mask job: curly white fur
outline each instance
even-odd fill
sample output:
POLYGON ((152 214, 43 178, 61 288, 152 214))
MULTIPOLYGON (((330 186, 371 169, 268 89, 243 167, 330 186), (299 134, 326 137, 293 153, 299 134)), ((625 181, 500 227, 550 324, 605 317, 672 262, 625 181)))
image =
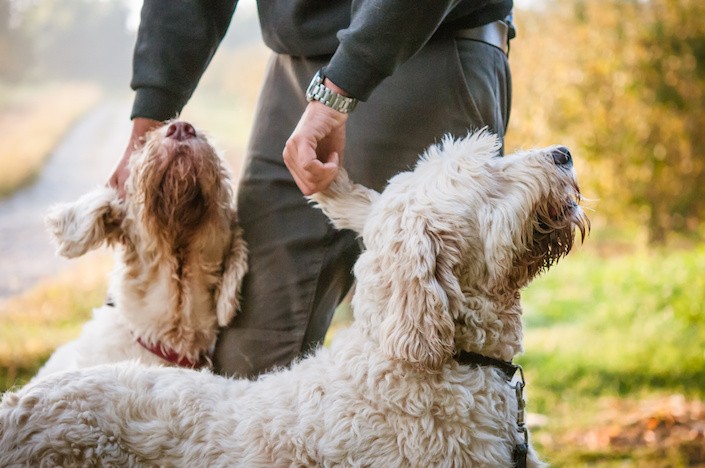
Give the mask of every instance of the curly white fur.
MULTIPOLYGON (((354 267, 358 285, 353 301, 355 324, 337 335, 329 350, 324 348, 288 368, 253 381, 225 379, 208 373, 172 368, 145 368, 130 362, 53 375, 16 393, 6 394, 0 407, 0 465, 27 464, 112 464, 136 466, 403 466, 426 467, 512 466, 512 451, 517 442, 515 397, 503 374, 496 368, 461 365, 452 358, 454 351, 470 350, 508 361, 521 350, 520 288, 570 250, 575 228, 586 229, 587 221, 577 204, 579 194, 572 169, 555 165, 549 148, 499 159, 497 138, 484 132, 430 149, 414 171, 395 176, 381 195, 350 183, 343 171, 329 191, 312 197, 339 226, 361 227, 366 249, 354 267)), ((541 465, 531 448, 529 466, 541 465)))
POLYGON ((149 364, 165 364, 165 361, 136 342, 138 337, 147 344, 171 350, 180 357, 196 362, 214 347, 218 325, 226 325, 236 312, 241 281, 247 269, 246 249, 237 224, 229 171, 203 134, 195 133, 192 138, 177 140, 166 135, 170 125, 185 125, 180 122, 172 122, 150 133, 143 148, 131 156, 131 174, 126 183, 125 198, 121 199, 116 190, 109 187, 98 188, 73 203, 54 206, 46 219, 61 255, 74 258, 105 243, 118 247, 110 291, 114 305, 95 309, 93 319, 86 324, 79 338, 59 348, 36 376, 40 377, 59 371, 133 359, 149 364), (158 211, 170 210, 166 215, 158 211))

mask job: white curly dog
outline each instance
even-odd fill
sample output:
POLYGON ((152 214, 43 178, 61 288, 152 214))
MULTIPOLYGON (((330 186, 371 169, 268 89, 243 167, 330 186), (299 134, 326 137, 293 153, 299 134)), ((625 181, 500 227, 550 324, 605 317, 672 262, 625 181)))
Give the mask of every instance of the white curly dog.
POLYGON ((75 202, 54 207, 46 218, 60 254, 70 258, 79 256, 105 243, 118 248, 110 289, 111 303, 95 310, 78 339, 58 348, 34 379, 56 372, 135 358, 145 364, 168 364, 194 368, 206 365, 215 342, 219 325, 226 325, 233 317, 238 306, 238 291, 247 267, 247 252, 237 221, 229 171, 206 137, 187 122, 174 121, 148 134, 144 147, 131 156, 131 174, 126 182, 124 198, 114 188, 102 187, 88 193, 75 202))
MULTIPOLYGON (((457 142, 447 141, 428 150, 413 172, 398 174, 381 194, 351 183, 342 171, 330 189, 313 197, 337 227, 360 231, 367 247, 355 266, 357 289, 353 300, 354 324, 337 335, 329 350, 325 348, 285 369, 252 381, 222 378, 207 372, 163 367, 145 368, 130 362, 56 374, 4 397, 0 409, 0 466, 24 465, 221 466, 313 466, 426 467, 513 466, 513 452, 523 443, 516 392, 504 371, 488 362, 509 361, 523 348, 519 289, 570 251, 577 227, 584 236, 589 224, 579 205, 580 195, 570 156, 565 148, 549 148, 498 158, 498 138, 482 131, 457 142), (470 363, 458 357, 470 352, 486 356, 470 363)), ((528 449, 528 466, 541 465, 535 453, 528 449)))

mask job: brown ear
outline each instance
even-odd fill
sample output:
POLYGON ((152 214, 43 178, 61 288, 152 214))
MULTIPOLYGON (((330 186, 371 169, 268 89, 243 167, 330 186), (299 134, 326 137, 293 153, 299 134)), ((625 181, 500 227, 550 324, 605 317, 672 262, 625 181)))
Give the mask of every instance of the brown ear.
POLYGON ((118 240, 121 230, 120 226, 124 216, 124 206, 120 199, 116 190, 108 187, 102 187, 84 195, 75 202, 53 206, 44 219, 57 246, 57 251, 60 255, 70 258, 80 256, 92 249, 99 247, 104 241, 113 242, 118 240))
POLYGON ((385 283, 389 285, 390 297, 384 319, 380 328, 380 343, 383 349, 390 357, 411 362, 431 370, 439 368, 454 352, 454 326, 452 311, 458 307, 461 294, 459 283, 453 272, 451 261, 441 258, 442 238, 430 232, 424 219, 403 219, 405 229, 398 237, 399 241, 386 252, 383 266, 385 283))
POLYGON ((243 279, 248 270, 248 261, 247 257, 248 253, 246 244, 242 237, 242 229, 236 225, 232 225, 232 238, 230 250, 224 261, 222 278, 218 292, 216 308, 216 314, 219 326, 223 327, 228 325, 234 317, 239 309, 240 293, 243 279))

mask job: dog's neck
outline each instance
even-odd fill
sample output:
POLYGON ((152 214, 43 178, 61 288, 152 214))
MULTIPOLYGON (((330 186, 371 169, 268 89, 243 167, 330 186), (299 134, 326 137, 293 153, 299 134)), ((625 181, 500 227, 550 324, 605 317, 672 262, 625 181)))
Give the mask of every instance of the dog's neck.
POLYGON ((185 368, 196 369, 210 366, 212 356, 210 351, 201 353, 201 354, 198 360, 194 360, 187 356, 180 353, 172 348, 170 348, 159 342, 155 343, 149 343, 139 336, 134 338, 138 344, 151 353, 167 362, 176 366, 185 368))
POLYGON ((474 352, 505 361, 510 361, 523 350, 522 341, 523 337, 522 314, 519 291, 509 291, 498 295, 496 291, 490 294, 478 291, 471 294, 466 294, 459 316, 455 320, 455 341, 457 350, 474 352))
POLYGON ((122 268, 116 272, 115 279, 116 284, 115 297, 134 335, 150 345, 159 345, 172 350, 179 356, 196 362, 213 347, 217 331, 215 308, 214 285, 222 273, 222 261, 225 245, 212 245, 205 241, 199 243, 197 248, 176 251, 172 248, 165 248, 157 242, 148 243, 143 240, 151 237, 137 235, 133 240, 125 243, 122 252, 122 268))

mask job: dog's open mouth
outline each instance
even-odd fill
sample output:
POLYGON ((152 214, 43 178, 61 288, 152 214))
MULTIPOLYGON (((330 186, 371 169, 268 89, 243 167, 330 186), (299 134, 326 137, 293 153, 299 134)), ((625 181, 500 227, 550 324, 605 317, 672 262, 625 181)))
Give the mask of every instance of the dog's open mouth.
POLYGON ((518 264, 526 267, 529 278, 549 268, 570 252, 574 244, 576 227, 581 233, 581 242, 584 240, 590 228, 590 223, 580 207, 581 194, 577 191, 556 203, 551 203, 538 209, 535 216, 528 251, 519 259, 518 264))
POLYGON ((551 226, 559 225, 570 221, 580 210, 579 206, 580 196, 578 195, 572 197, 568 197, 560 203, 554 204, 549 204, 545 210, 539 210, 538 217, 540 226, 544 226, 548 229, 551 229, 551 226))
POLYGON ((581 242, 584 242, 585 238, 590 230, 590 221, 584 213, 580 204, 583 199, 579 191, 574 196, 574 197, 566 199, 558 218, 564 220, 564 222, 568 222, 572 229, 577 228, 581 234, 581 242))

